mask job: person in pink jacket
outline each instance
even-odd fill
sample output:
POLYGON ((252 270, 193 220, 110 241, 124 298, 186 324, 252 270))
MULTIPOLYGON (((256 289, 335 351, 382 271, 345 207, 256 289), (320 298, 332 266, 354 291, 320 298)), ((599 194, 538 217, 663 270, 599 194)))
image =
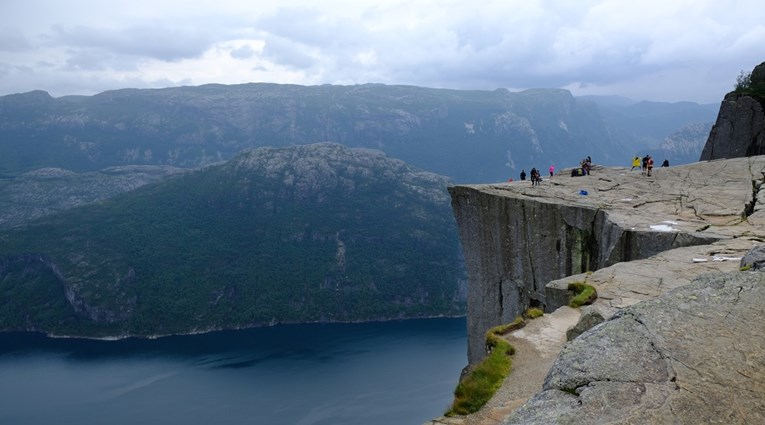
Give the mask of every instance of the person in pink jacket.
POLYGON ((556 166, 552 165, 549 168, 550 177, 552 177, 554 175, 554 171, 555 167, 556 166))

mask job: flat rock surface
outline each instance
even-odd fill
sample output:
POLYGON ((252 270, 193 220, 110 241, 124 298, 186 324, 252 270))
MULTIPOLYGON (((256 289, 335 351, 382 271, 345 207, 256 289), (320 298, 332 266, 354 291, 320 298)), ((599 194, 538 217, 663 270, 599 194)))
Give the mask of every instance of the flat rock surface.
POLYGON ((737 271, 742 257, 752 248, 762 243, 762 239, 756 236, 722 240, 713 244, 679 248, 666 251, 646 259, 620 263, 589 273, 575 275, 551 282, 546 287, 565 290, 570 282, 584 282, 595 287, 598 294, 595 304, 602 305, 613 314, 618 310, 643 301, 655 298, 671 290, 688 284, 696 277, 706 273, 720 271, 724 272, 737 271))
POLYGON ((753 181, 762 182, 765 169, 765 156, 699 162, 680 166, 655 168, 650 177, 625 167, 595 167, 589 176, 571 177, 563 170, 561 175, 546 178, 539 186, 532 186, 527 180, 491 185, 474 185, 483 192, 518 198, 529 198, 559 204, 584 206, 608 211, 610 220, 624 229, 654 231, 697 232, 730 237, 756 230, 762 219, 755 223, 748 223, 741 217, 746 205, 753 200, 753 181))
POLYGON ((765 342, 762 319, 765 315, 765 273, 749 272, 713 273, 701 276, 692 283, 674 290, 663 296, 624 309, 611 319, 585 333, 565 346, 545 380, 544 389, 511 415, 503 424, 542 424, 661 423, 694 424, 698 423, 751 424, 765 423, 765 342))

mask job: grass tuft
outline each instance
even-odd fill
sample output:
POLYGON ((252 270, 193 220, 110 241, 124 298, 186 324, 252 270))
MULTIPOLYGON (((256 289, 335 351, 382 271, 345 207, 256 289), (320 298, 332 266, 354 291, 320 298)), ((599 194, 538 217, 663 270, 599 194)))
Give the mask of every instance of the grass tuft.
POLYGON ((597 299, 597 291, 593 286, 582 282, 573 282, 568 285, 568 290, 572 291, 576 294, 568 305, 573 308, 578 308, 584 305, 590 304, 597 299))
POLYGON ((527 319, 534 319, 543 316, 544 314, 543 310, 534 307, 530 307, 524 312, 523 317, 527 319))
POLYGON ((454 392, 455 397, 452 406, 445 414, 446 416, 463 415, 474 413, 487 403, 501 386, 504 380, 511 371, 512 363, 510 356, 515 353, 515 348, 501 336, 524 326, 525 322, 521 316, 509 324, 503 325, 492 328, 486 334, 487 357, 460 380, 454 392))

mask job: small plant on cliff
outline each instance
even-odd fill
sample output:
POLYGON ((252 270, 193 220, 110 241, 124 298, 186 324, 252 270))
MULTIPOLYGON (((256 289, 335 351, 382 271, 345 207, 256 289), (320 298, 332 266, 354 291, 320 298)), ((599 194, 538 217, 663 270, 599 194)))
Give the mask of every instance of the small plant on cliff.
POLYGON ((736 78, 736 83, 733 89, 737 92, 741 92, 747 90, 751 87, 751 74, 741 70, 739 74, 736 78))
POLYGON ((743 94, 758 98, 765 98, 765 82, 761 81, 753 81, 751 72, 746 72, 742 70, 736 79, 736 83, 734 86, 734 92, 736 93, 743 94))
POLYGON ((530 307, 524 312, 523 317, 527 319, 534 319, 543 316, 544 314, 543 310, 534 307, 530 307))
POLYGON ((583 305, 590 304, 597 298, 597 290, 592 286, 583 282, 573 282, 568 285, 567 289, 576 293, 568 305, 573 308, 578 308, 583 305))
POLYGON ((519 317, 509 324, 498 326, 489 330, 486 335, 486 345, 489 352, 486 358, 461 379, 455 390, 455 399, 450 409, 446 412, 445 416, 466 415, 477 411, 486 404, 501 386, 504 380, 511 371, 512 363, 510 356, 515 352, 515 348, 500 336, 525 325, 523 318, 519 317))

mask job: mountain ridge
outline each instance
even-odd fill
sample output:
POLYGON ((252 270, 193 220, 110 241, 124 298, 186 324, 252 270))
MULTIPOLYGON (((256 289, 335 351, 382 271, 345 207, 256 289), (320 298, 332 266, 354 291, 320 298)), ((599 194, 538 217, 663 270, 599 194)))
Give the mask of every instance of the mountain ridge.
MULTIPOLYGON (((627 133, 607 119, 607 109, 589 100, 580 100, 563 89, 534 89, 518 92, 499 89, 493 91, 437 89, 412 86, 390 86, 381 84, 303 86, 262 83, 233 85, 214 84, 158 89, 119 89, 88 96, 53 97, 42 91, 0 97, 0 157, 0 171, 13 175, 43 167, 65 168, 80 172, 127 164, 162 165, 192 168, 228 159, 244 148, 268 146, 284 146, 331 141, 354 147, 374 148, 426 170, 451 177, 460 182, 505 181, 525 168, 574 165, 586 155, 603 164, 623 164, 630 157, 621 158, 622 152, 641 148, 630 145, 645 142, 637 133, 646 130, 639 122, 627 133)), ((672 131, 687 124, 675 115, 667 119, 672 131)), ((621 120, 641 119, 623 112, 621 120)))

